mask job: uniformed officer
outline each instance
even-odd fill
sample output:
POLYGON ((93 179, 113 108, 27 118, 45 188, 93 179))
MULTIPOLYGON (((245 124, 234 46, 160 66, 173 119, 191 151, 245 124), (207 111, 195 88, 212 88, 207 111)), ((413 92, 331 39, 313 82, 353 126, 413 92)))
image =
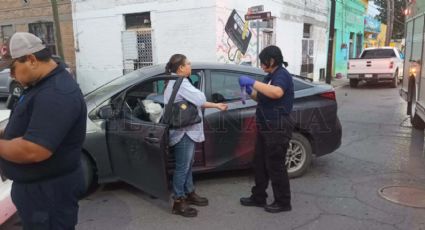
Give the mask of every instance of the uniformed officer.
POLYGON ((13 78, 26 88, 12 112, 8 124, 2 134, 3 138, 0 142, 0 167, 5 175, 13 181, 11 196, 22 222, 24 229, 74 229, 77 223, 78 207, 78 197, 82 195, 84 187, 84 181, 80 163, 80 158, 83 142, 85 138, 87 113, 84 98, 79 87, 62 64, 52 60, 49 51, 39 38, 29 33, 15 33, 10 39, 8 47, 3 48, 0 68, 9 67, 13 78))
POLYGON ((294 93, 292 77, 286 69, 287 63, 283 61, 283 57, 280 49, 275 46, 269 46, 262 50, 259 56, 261 63, 261 68, 268 73, 263 82, 256 81, 246 76, 240 76, 239 81, 240 87, 245 87, 247 92, 252 98, 258 102, 256 113, 257 134, 256 147, 254 158, 255 184, 252 189, 252 193, 250 197, 245 197, 240 199, 240 203, 245 206, 255 206, 264 207, 267 212, 274 213, 291 210, 291 197, 289 180, 285 164, 286 154, 292 134, 293 128, 293 123, 289 116, 292 110, 293 105, 294 93), (274 196, 274 202, 268 206, 266 203, 267 194, 266 190, 270 179, 274 196))

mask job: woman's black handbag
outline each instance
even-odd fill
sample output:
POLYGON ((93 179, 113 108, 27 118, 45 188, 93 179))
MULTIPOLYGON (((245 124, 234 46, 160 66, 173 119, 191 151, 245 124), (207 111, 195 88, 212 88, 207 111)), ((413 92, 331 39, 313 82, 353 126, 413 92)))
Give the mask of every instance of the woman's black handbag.
MULTIPOLYGON (((195 124, 200 123, 202 120, 199 115, 197 106, 191 103, 186 100, 184 100, 177 102, 173 103, 171 110, 171 114, 164 114, 164 117, 165 122, 168 123, 171 129, 176 129, 186 127, 195 124), (165 117, 169 115, 172 117, 165 117)), ((173 91, 168 103, 174 102, 177 93, 184 78, 180 76, 176 81, 173 87, 173 91)))

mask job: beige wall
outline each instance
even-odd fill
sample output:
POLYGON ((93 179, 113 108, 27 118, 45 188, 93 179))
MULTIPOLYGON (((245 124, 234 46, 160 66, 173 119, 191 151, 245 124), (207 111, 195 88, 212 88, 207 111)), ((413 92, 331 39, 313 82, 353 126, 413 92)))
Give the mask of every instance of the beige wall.
POLYGON ((387 29, 387 25, 381 23, 381 31, 378 35, 377 38, 379 47, 380 46, 385 46, 386 34, 387 29))
MULTIPOLYGON (((23 5, 21 0, 1 0, 0 9, 0 26, 5 25, 12 25, 15 32, 28 32, 28 24, 41 21, 48 22, 53 22, 53 15, 50 0, 30 0, 29 5, 23 5)), ((61 34, 63 46, 65 62, 73 69, 75 70, 75 54, 74 43, 71 0, 57 0, 58 4, 59 17, 61 29, 61 34)), ((3 37, 0 30, 0 38, 4 38, 3 37)), ((4 39, 0 39, 0 42, 4 39)))

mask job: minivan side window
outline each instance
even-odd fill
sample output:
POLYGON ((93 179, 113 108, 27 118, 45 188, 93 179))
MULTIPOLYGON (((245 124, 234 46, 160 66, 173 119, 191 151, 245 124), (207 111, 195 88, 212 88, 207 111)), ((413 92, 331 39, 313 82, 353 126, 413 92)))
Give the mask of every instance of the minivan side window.
POLYGON ((263 81, 264 76, 258 75, 257 76, 244 73, 240 73, 220 71, 211 71, 211 100, 216 103, 221 102, 229 102, 236 101, 241 99, 241 89, 239 85, 239 76, 245 75, 259 81, 263 81))

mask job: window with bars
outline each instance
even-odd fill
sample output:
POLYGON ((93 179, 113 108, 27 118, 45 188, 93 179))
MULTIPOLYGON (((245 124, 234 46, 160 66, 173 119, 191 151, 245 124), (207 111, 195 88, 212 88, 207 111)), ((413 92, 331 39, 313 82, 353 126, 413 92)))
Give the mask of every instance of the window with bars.
POLYGON ((21 0, 22 5, 24 6, 28 6, 30 4, 30 0, 21 0))
POLYGON ((29 26, 29 32, 35 35, 41 39, 45 44, 48 49, 50 50, 51 54, 57 54, 54 27, 54 23, 52 22, 38 22, 36 23, 31 23, 27 26, 29 26))
POLYGON ((124 74, 131 72, 142 67, 149 66, 153 64, 153 58, 152 35, 152 29, 143 29, 145 30, 129 31, 122 31, 122 38, 123 54, 124 58, 123 60, 124 70, 124 74))
POLYGON ((153 64, 152 30, 151 27, 150 12, 144 12, 142 13, 129 14, 125 15, 126 31, 122 31, 122 41, 124 58, 123 62, 124 68, 123 72, 125 74, 146 66, 149 66, 153 64))
POLYGON ((127 30, 138 29, 142 29, 151 28, 150 12, 145 12, 141 13, 129 14, 125 15, 126 28, 127 30))
POLYGON ((311 36, 311 24, 304 23, 303 28, 303 38, 310 38, 311 36))
POLYGON ((302 59, 301 72, 301 76, 304 76, 307 77, 309 73, 310 74, 314 72, 314 40, 312 39, 303 39, 302 42, 302 59))
POLYGON ((13 35, 14 31, 13 26, 11 25, 4 25, 0 27, 1 37, 0 43, 6 43, 10 38, 13 35))

